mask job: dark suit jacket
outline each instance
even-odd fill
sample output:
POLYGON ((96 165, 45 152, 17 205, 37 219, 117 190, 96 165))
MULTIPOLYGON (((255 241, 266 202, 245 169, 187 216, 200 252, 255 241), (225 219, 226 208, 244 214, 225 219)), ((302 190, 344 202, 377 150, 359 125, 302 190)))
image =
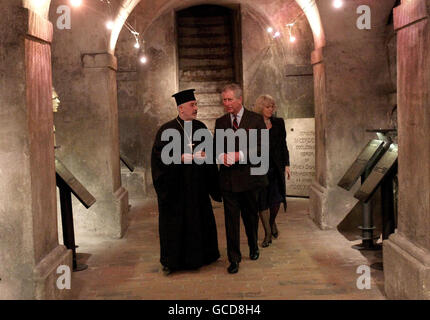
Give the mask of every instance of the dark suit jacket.
POLYGON ((270 161, 271 165, 275 170, 278 180, 279 184, 279 188, 281 195, 285 198, 286 194, 285 177, 285 167, 290 165, 289 155, 289 151, 287 147, 286 140, 286 133, 284 119, 275 117, 271 118, 272 127, 270 130, 270 161))
MULTIPOLYGON (((261 165, 251 165, 248 156, 248 152, 244 153, 245 159, 247 159, 246 164, 237 163, 229 167, 222 165, 221 164, 219 177, 221 190, 229 192, 243 192, 257 189, 268 185, 267 175, 251 175, 251 167, 258 167, 261 165)), ((250 129, 266 129, 266 127, 262 116, 246 109, 245 109, 239 125, 239 129, 243 128, 246 130, 247 142, 247 149, 256 148, 257 153, 260 157, 261 143, 260 134, 257 140, 257 146, 250 146, 248 131, 250 129)), ((229 112, 216 120, 214 141, 216 142, 217 136, 216 129, 222 129, 224 130, 232 128, 231 118, 229 112)), ((224 141, 224 152, 227 152, 226 138, 224 141)), ((217 158, 222 151, 214 154, 217 158)), ((235 151, 239 151, 237 147, 235 151)))

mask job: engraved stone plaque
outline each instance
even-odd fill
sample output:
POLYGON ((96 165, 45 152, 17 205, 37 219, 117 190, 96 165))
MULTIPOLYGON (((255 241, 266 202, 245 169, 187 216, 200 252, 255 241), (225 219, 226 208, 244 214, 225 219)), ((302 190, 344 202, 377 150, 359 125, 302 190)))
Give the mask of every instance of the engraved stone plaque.
POLYGON ((290 158, 291 179, 286 181, 286 190, 287 196, 309 197, 309 188, 315 176, 315 122, 314 118, 303 118, 301 119, 286 119, 287 146, 289 150, 290 158))
POLYGON ((357 180, 364 172, 368 164, 378 156, 382 151, 384 142, 380 140, 371 140, 361 152, 357 158, 337 185, 347 190, 350 190, 357 180))
POLYGON ((389 149, 378 162, 373 169, 371 173, 367 178, 359 190, 355 193, 354 197, 364 202, 368 201, 383 179, 387 173, 395 164, 397 160, 398 154, 398 147, 396 144, 392 144, 389 149))
POLYGON ((97 201, 87 190, 73 175, 65 166, 61 161, 56 158, 55 161, 56 170, 56 174, 69 186, 72 192, 78 199, 87 209, 93 205, 97 201))

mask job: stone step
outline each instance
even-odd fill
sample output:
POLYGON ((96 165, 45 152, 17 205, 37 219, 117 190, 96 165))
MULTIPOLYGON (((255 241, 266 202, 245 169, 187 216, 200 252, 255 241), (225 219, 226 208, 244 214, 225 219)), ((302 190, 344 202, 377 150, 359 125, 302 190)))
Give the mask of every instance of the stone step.
POLYGON ((187 25, 209 25, 224 24, 229 21, 229 17, 221 16, 212 16, 190 17, 180 16, 177 18, 177 22, 178 26, 187 25))
POLYGON ((178 28, 196 28, 215 27, 227 25, 224 23, 216 23, 218 22, 208 23, 204 22, 199 24, 195 23, 182 22, 177 24, 178 28))
POLYGON ((184 70, 179 70, 179 77, 180 81, 184 81, 189 82, 193 81, 197 82, 216 81, 233 81, 234 75, 233 68, 220 68, 218 69, 199 69, 183 71, 184 70))
POLYGON ((184 76, 186 77, 181 77, 178 79, 182 82, 191 82, 198 83, 202 84, 199 86, 206 86, 207 82, 220 82, 224 83, 233 82, 232 77, 228 76, 212 77, 194 77, 192 76, 188 77, 184 76))
POLYGON ((196 98, 198 102, 198 106, 201 107, 215 107, 213 106, 219 107, 223 107, 222 105, 222 101, 221 94, 219 93, 198 93, 196 90, 196 98))
POLYGON ((209 48, 226 47, 231 47, 231 45, 229 44, 221 44, 223 45, 218 44, 214 44, 210 43, 212 44, 204 44, 186 45, 179 45, 180 50, 181 49, 198 48, 196 49, 203 48, 209 48))
POLYGON ((202 60, 208 60, 206 59, 215 60, 219 60, 223 59, 224 60, 228 60, 232 59, 232 56, 229 54, 208 54, 204 55, 196 54, 191 54, 187 55, 179 55, 179 58, 182 59, 202 60))
POLYGON ((199 108, 200 107, 210 107, 215 106, 219 107, 222 106, 221 95, 220 93, 200 93, 196 91, 195 95, 198 103, 199 108))
POLYGON ((232 55, 232 50, 230 46, 228 45, 224 45, 222 46, 200 47, 180 47, 179 50, 179 57, 186 56, 198 55, 202 56, 205 55, 232 55))
POLYGON ((220 25, 219 26, 215 26, 193 27, 179 27, 178 30, 178 36, 181 37, 188 37, 203 34, 222 34, 226 35, 230 34, 230 30, 229 26, 224 25, 220 25))
MULTIPOLYGON (((221 81, 205 82, 183 81, 180 82, 180 90, 185 90, 190 88, 194 88, 196 91, 196 93, 203 94, 218 94, 220 97, 220 93, 223 87, 233 81, 229 80, 227 81, 221 81)), ((216 99, 216 103, 220 103, 216 99)))
POLYGON ((224 116, 225 110, 223 106, 214 105, 216 106, 199 106, 198 113, 202 118, 217 118, 222 116, 223 114, 224 116))
POLYGON ((204 38, 200 37, 188 37, 186 38, 182 37, 178 37, 178 44, 180 47, 182 46, 209 45, 213 46, 224 45, 231 45, 231 43, 230 38, 225 36, 226 35, 214 35, 211 37, 204 38))
POLYGON ((190 66, 186 68, 180 69, 180 70, 184 72, 189 71, 210 70, 212 71, 219 70, 225 70, 234 67, 230 66, 226 67, 227 66, 220 66, 212 65, 208 64, 210 65, 196 66, 190 66))
POLYGON ((202 33, 198 34, 193 34, 185 36, 178 37, 178 39, 182 40, 185 39, 195 39, 199 40, 204 41, 208 39, 215 39, 217 43, 219 39, 224 37, 229 39, 229 37, 228 33, 202 33))
POLYGON ((209 119, 199 118, 199 114, 197 117, 197 119, 203 122, 212 133, 213 134, 215 129, 215 125, 216 119, 209 119))
POLYGON ((183 57, 179 59, 179 69, 181 70, 185 70, 189 68, 190 67, 201 67, 211 65, 209 66, 228 68, 233 66, 233 62, 232 59, 228 59, 228 60, 220 58, 219 59, 207 58, 198 59, 192 58, 185 58, 183 57))

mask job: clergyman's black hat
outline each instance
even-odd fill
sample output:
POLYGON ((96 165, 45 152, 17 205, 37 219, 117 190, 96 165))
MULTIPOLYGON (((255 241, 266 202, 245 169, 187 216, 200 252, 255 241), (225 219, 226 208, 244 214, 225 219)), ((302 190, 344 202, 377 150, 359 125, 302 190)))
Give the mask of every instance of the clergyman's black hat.
POLYGON ((194 93, 195 89, 190 89, 182 91, 181 91, 171 96, 175 98, 178 107, 179 106, 182 104, 187 102, 196 100, 194 93))

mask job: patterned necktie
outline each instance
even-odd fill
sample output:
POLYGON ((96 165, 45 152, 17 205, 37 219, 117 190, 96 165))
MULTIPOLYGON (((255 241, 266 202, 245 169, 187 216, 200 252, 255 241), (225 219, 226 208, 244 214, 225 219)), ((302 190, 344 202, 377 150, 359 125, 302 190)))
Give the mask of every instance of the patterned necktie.
POLYGON ((236 131, 239 127, 237 120, 237 116, 236 115, 232 115, 234 116, 233 125, 233 130, 236 131))

